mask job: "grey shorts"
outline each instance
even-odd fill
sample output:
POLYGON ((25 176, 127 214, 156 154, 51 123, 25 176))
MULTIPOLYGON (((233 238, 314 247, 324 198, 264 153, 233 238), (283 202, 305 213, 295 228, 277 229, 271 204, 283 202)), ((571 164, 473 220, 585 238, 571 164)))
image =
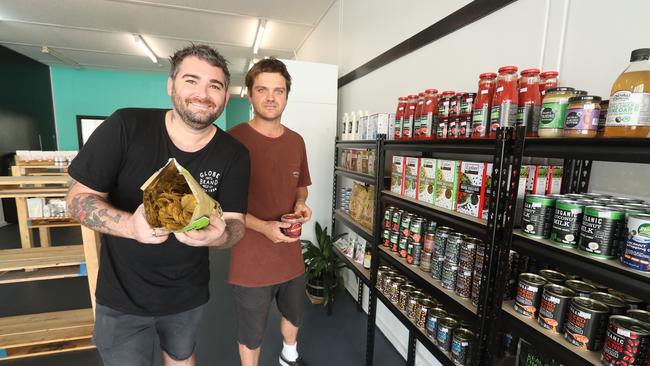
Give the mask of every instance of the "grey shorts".
POLYGON ((127 314, 97 303, 95 317, 95 324, 93 340, 99 352, 105 366, 151 366, 153 363, 154 343, 157 333, 159 337, 161 349, 175 360, 184 360, 192 356, 195 346, 195 341, 197 330, 205 305, 180 313, 157 317, 142 316, 127 314))
POLYGON ((270 286, 253 288, 234 285, 233 290, 235 299, 238 325, 238 342, 251 350, 260 347, 265 332, 270 306, 275 298, 279 312, 296 327, 300 327, 303 319, 306 296, 304 275, 280 284, 270 286))

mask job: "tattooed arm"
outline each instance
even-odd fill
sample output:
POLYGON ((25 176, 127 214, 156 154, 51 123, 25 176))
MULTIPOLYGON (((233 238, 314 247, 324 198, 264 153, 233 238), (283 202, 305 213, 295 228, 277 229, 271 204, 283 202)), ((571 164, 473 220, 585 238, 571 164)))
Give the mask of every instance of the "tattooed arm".
POLYGON ((101 233, 133 239, 143 243, 157 244, 166 241, 169 234, 169 232, 159 229, 156 231, 148 225, 145 218, 143 205, 140 205, 133 214, 117 209, 107 202, 107 193, 96 191, 78 182, 72 181, 66 198, 67 208, 69 213, 72 218, 78 220, 81 224, 101 233))
POLYGON ((227 249, 233 246, 244 236, 245 228, 245 217, 243 213, 224 212, 223 219, 215 216, 210 216, 210 225, 202 230, 191 231, 184 233, 174 233, 177 239, 184 244, 192 246, 209 246, 216 247, 220 249, 227 249))

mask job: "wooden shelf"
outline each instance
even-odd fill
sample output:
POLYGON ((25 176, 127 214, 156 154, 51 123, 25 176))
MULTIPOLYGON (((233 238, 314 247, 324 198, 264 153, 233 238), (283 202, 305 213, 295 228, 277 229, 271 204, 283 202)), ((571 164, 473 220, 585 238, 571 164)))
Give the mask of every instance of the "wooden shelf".
POLYGON ((44 176, 0 176, 0 186, 34 185, 68 185, 71 178, 67 175, 60 175, 44 176))
POLYGON ((81 265, 72 266, 56 267, 39 269, 27 272, 25 271, 13 271, 0 273, 0 284, 37 281, 42 280, 48 280, 86 276, 87 274, 87 270, 85 264, 79 264, 81 265))
POLYGON ((44 197, 66 197, 69 188, 55 188, 35 187, 33 188, 24 188, 4 189, 0 189, 0 198, 21 198, 44 197))
POLYGON ((547 355, 566 365, 601 365, 600 357, 601 351, 592 351, 582 350, 566 341, 563 335, 555 333, 545 329, 538 324, 536 319, 527 318, 515 311, 513 305, 514 301, 509 301, 502 304, 502 308, 504 315, 504 320, 510 327, 505 329, 514 329, 522 337, 531 343, 542 351, 546 350, 547 355))
POLYGON ((66 227, 79 226, 80 223, 70 218, 62 218, 32 218, 28 220, 27 225, 30 228, 39 228, 62 227, 66 227))
POLYGON ((91 341, 94 324, 94 318, 92 309, 71 310, 0 318, 0 360, 4 360, 77 350, 94 348, 91 341))
POLYGON ((16 249, 0 250, 0 272, 4 272, 20 270, 25 270, 81 265, 85 260, 84 253, 82 245, 70 245, 66 246, 40 247, 16 249))

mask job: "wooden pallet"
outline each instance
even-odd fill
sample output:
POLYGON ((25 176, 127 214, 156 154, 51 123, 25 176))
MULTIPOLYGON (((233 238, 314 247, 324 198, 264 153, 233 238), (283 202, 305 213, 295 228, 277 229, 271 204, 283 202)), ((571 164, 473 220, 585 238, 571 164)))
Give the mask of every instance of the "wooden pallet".
POLYGON ((85 349, 95 348, 91 341, 94 324, 93 309, 74 310, 53 312, 0 318, 0 360, 12 359, 85 349))
POLYGON ((0 252, 0 284, 31 281, 83 276, 87 275, 87 271, 84 253, 82 245, 70 245, 66 246, 42 247, 2 250, 0 252))

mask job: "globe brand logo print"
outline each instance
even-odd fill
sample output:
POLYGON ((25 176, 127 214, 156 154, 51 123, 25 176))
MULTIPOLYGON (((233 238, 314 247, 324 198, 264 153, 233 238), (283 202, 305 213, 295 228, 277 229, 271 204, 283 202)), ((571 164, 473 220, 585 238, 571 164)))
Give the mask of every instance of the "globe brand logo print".
POLYGON ((206 193, 214 193, 218 189, 220 174, 214 171, 204 171, 199 174, 199 182, 200 186, 204 189, 206 193))

